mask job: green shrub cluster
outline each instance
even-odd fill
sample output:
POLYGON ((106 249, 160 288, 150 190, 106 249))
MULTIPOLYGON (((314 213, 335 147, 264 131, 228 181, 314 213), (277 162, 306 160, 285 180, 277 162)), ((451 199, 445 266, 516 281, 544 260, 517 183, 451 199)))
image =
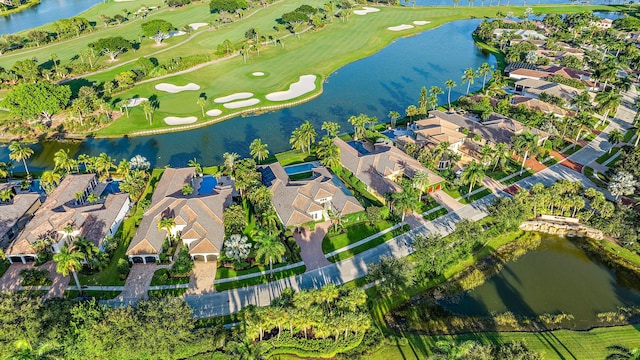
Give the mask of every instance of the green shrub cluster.
POLYGON ((51 284, 51 279, 48 277, 49 273, 47 270, 41 270, 33 268, 29 269, 24 269, 20 271, 20 275, 22 279, 22 286, 42 286, 51 284))

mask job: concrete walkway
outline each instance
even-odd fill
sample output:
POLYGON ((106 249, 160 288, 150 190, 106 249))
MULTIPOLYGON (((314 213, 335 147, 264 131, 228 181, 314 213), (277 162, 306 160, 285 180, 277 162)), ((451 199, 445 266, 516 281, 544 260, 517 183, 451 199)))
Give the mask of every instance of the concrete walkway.
POLYGON ((310 229, 306 227, 304 228, 304 232, 294 232, 294 237, 301 250, 301 256, 306 268, 307 272, 331 264, 326 258, 322 249, 322 242, 331 224, 330 220, 325 222, 315 224, 314 231, 310 231, 310 229))

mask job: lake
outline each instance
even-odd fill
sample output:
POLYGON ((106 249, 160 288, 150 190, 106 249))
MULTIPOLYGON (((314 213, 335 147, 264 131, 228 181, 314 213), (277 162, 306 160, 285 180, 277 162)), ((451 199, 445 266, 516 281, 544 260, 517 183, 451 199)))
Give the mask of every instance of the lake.
POLYGON ((14 33, 36 27, 61 19, 75 16, 95 5, 103 1, 101 0, 41 0, 40 4, 36 6, 14 14, 0 17, 0 34, 14 33))
POLYGON ((542 234, 542 241, 539 247, 530 251, 515 261, 507 263, 499 273, 488 280, 482 285, 466 293, 454 302, 442 301, 438 303, 447 310, 457 314, 482 316, 509 311, 519 316, 532 317, 546 313, 554 314, 564 312, 575 316, 574 323, 578 328, 587 328, 596 323, 596 313, 614 311, 621 306, 640 305, 640 292, 625 285, 625 278, 612 269, 593 260, 581 249, 568 239, 550 235, 542 234))

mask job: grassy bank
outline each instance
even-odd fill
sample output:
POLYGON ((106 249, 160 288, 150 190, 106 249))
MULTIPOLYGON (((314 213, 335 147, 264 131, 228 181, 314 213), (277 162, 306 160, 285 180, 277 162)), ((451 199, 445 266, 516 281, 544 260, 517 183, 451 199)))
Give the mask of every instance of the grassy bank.
POLYGON ((0 17, 1 17, 17 13, 36 6, 40 4, 40 0, 32 0, 30 1, 17 7, 11 9, 0 11, 0 17))

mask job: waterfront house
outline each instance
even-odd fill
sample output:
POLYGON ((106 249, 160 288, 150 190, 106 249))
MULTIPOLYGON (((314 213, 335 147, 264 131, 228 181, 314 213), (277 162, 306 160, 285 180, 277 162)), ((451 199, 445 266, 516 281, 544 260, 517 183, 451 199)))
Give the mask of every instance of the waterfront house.
MULTIPOLYGON (((232 199, 235 193, 234 181, 228 177, 215 178, 211 176, 196 177, 195 168, 189 168, 165 169, 152 196, 151 204, 144 214, 139 227, 126 252, 129 260, 134 263, 155 263, 161 260, 159 255, 163 253, 163 246, 170 237, 174 241, 181 241, 188 249, 193 260, 210 261, 218 258, 224 242, 224 232, 223 215, 224 209, 232 203, 232 199), (173 218, 175 225, 167 229, 158 227, 158 223, 164 218, 173 218), (183 188, 188 184, 194 191, 190 194, 183 194, 183 188)), ((175 254, 166 254, 170 258, 175 254)))
POLYGON ((538 98, 543 93, 558 97, 568 104, 575 96, 580 95, 580 90, 566 85, 541 80, 531 79, 523 79, 515 82, 515 92, 524 96, 534 98, 538 98))
POLYGON ((0 201, 0 248, 5 249, 19 232, 31 218, 35 212, 41 205, 41 197, 38 193, 32 192, 25 192, 19 191, 19 184, 11 183, 0 184, 0 191, 12 191, 13 197, 7 201, 0 201))
POLYGON ((99 249, 104 250, 103 243, 106 238, 114 235, 128 211, 130 206, 129 196, 125 193, 111 193, 104 195, 106 184, 99 182, 95 174, 84 174, 80 175, 67 175, 51 193, 6 251, 6 255, 10 262, 26 262, 35 261, 38 257, 38 250, 48 246, 53 253, 59 252, 61 248, 70 246, 76 239, 83 237, 93 242, 99 249), (93 203, 86 201, 91 193, 96 194, 99 200, 93 203), (70 228, 70 233, 64 228, 70 228))
POLYGON ((257 169, 262 175, 262 183, 271 190, 273 206, 280 220, 286 227, 299 225, 328 218, 327 210, 335 211, 342 215, 360 212, 364 210, 362 206, 346 187, 326 167, 319 165, 311 169, 312 176, 308 179, 292 181, 279 163, 261 166, 257 169))

